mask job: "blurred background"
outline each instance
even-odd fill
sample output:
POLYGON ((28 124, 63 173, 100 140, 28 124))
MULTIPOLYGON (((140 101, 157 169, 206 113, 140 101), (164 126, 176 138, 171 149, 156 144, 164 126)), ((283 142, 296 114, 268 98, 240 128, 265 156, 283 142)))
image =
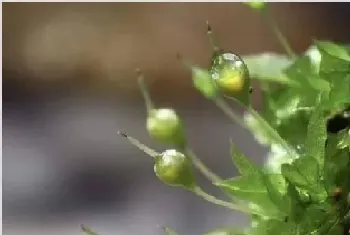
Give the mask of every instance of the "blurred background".
MULTIPOLYGON (((220 47, 241 54, 249 54, 265 52, 283 52, 261 16, 241 3, 3 3, 3 172, 3 234, 10 235, 66 235, 81 234, 79 224, 87 224, 102 235, 144 234, 149 235, 163 234, 158 227, 164 225, 172 227, 181 234, 192 235, 201 234, 217 226, 234 225, 241 227, 247 225, 248 220, 245 216, 210 204, 181 189, 166 186, 155 177, 151 160, 117 135, 117 130, 122 130, 160 151, 165 147, 150 140, 145 129, 146 110, 137 85, 134 69, 138 67, 144 71, 154 101, 160 106, 175 107, 184 118, 189 140, 194 150, 209 167, 223 177, 230 177, 238 174, 231 163, 229 152, 229 138, 233 139, 249 157, 259 164, 264 163, 266 150, 257 144, 249 133, 230 121, 222 112, 196 92, 191 85, 190 72, 177 62, 175 54, 179 52, 192 61, 202 66, 209 66, 211 50, 205 30, 205 21, 209 19, 220 47)), ((350 5, 346 3, 271 3, 271 11, 296 52, 305 51, 314 38, 349 43, 350 33, 347 29, 350 18, 350 5)), ((221 196, 219 192, 198 174, 199 182, 210 193, 221 196)), ((259 109, 260 98, 258 88, 254 94, 254 106, 259 109)))

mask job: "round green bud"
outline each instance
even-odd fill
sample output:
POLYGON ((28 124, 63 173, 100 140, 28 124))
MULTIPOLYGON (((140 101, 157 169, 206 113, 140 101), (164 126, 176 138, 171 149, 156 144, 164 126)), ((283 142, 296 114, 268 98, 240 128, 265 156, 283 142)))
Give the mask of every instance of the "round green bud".
POLYGON ((223 53, 216 56, 213 60, 212 73, 212 77, 215 83, 218 88, 224 95, 229 96, 234 96, 238 93, 243 90, 246 81, 249 77, 248 69, 244 62, 239 56, 232 53, 223 53))
POLYGON ((265 6, 266 8, 266 3, 262 1, 252 1, 248 2, 245 2, 245 4, 246 4, 252 8, 252 9, 259 10, 264 10, 265 6))
POLYGON ((184 131, 183 122, 174 110, 166 108, 162 108, 160 109, 153 109, 149 114, 146 125, 147 126, 147 130, 150 136, 154 139, 163 143, 176 145, 182 147, 185 143, 185 136, 184 131))
POLYGON ((195 182, 194 175, 192 169, 192 165, 190 159, 183 154, 174 149, 170 149, 165 151, 160 155, 155 158, 154 172, 159 179, 165 183, 171 186, 181 186, 187 188, 191 188, 195 186, 195 182))

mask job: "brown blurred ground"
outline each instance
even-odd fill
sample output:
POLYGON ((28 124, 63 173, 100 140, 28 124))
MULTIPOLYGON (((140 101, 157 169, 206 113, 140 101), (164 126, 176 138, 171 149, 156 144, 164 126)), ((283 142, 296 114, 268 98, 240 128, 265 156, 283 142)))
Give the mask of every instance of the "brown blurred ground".
MULTIPOLYGON (((190 85, 189 72, 176 61, 175 56, 178 51, 199 65, 208 65, 210 57, 210 48, 205 32, 205 21, 209 20, 213 27, 219 45, 224 48, 242 54, 270 51, 283 52, 260 15, 241 3, 38 3, 3 3, 3 63, 4 79, 20 79, 20 82, 38 90, 53 86, 73 87, 77 90, 125 92, 137 89, 133 71, 138 66, 146 73, 148 81, 152 82, 152 93, 158 97, 174 102, 181 102, 193 96, 194 92, 190 85), (182 96, 177 94, 180 89, 182 96)), ((296 51, 300 52, 306 49, 313 38, 324 39, 345 40, 350 38, 345 31, 346 22, 338 12, 341 7, 336 7, 331 3, 272 3, 272 11, 280 26, 296 51)))

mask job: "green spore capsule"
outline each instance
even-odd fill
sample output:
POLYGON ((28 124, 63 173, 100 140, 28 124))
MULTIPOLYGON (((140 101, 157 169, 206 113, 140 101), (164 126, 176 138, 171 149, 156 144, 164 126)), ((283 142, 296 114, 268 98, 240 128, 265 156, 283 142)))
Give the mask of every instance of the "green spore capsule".
POLYGON ((248 5, 250 7, 255 10, 263 11, 266 7, 267 3, 262 1, 251 1, 247 2, 244 2, 244 4, 248 5))
POLYGON ((227 53, 220 53, 214 56, 212 62, 212 67, 211 71, 213 80, 220 91, 226 96, 231 97, 235 97, 244 90, 248 84, 248 91, 250 87, 249 80, 249 73, 246 65, 242 59, 238 55, 231 53, 225 52, 227 53))
POLYGON ((152 138, 162 143, 174 145, 178 147, 184 147, 185 143, 184 125, 182 120, 173 109, 167 108, 162 108, 158 109, 154 109, 150 111, 147 120, 146 127, 149 134, 152 138))
POLYGON ((170 149, 165 151, 159 155, 155 157, 154 171, 156 175, 159 179, 165 183, 170 186, 181 186, 190 189, 195 186, 195 181, 191 163, 190 159, 180 152, 174 149, 170 149))

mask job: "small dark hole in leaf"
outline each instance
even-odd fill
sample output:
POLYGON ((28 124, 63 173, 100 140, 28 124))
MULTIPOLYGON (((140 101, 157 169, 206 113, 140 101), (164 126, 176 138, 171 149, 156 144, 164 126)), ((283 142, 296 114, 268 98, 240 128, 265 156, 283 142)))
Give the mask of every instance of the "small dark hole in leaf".
POLYGON ((343 191, 342 189, 338 187, 339 188, 334 189, 334 190, 331 195, 331 197, 335 200, 333 201, 339 202, 341 199, 343 195, 343 191))
POLYGON ((327 121, 327 132, 330 133, 335 134, 344 129, 350 127, 350 117, 346 114, 349 112, 350 106, 345 109, 345 110, 338 114, 333 117, 327 121))

